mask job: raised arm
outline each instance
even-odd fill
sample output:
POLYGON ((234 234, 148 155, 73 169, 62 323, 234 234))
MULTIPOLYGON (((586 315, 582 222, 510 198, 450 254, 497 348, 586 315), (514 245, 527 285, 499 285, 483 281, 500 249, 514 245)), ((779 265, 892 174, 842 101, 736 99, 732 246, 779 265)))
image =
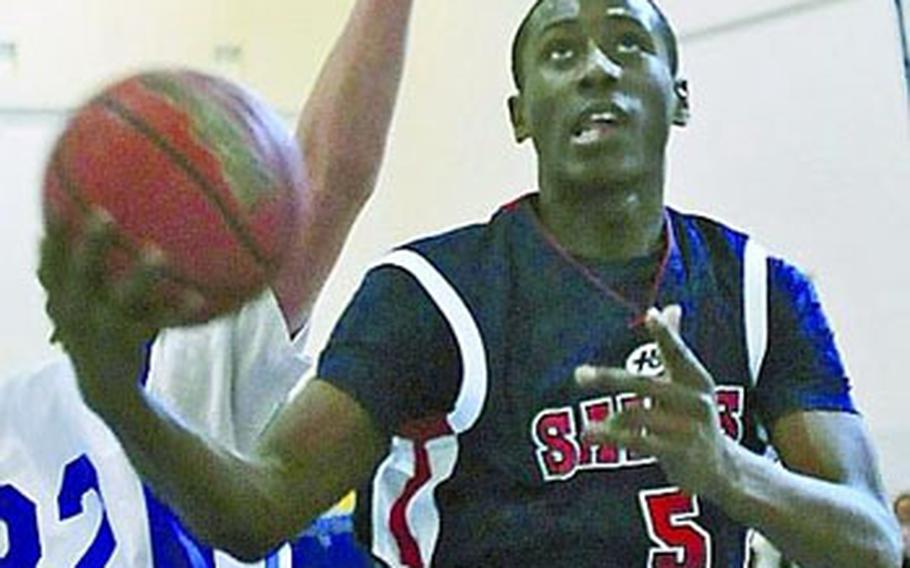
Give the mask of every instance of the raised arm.
POLYGON ((298 126, 297 135, 306 163, 309 187, 304 199, 304 221, 290 260, 274 286, 280 303, 292 332, 301 326, 340 253, 348 233, 362 207, 373 191, 383 157, 401 78, 412 0, 358 0, 305 105, 298 126))

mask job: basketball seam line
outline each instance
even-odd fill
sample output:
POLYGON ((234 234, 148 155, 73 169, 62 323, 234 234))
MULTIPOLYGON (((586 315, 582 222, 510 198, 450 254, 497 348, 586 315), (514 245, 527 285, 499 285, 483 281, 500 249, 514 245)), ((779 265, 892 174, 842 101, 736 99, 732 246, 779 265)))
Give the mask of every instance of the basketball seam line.
POLYGON ((98 102, 131 124, 137 131, 148 139, 163 152, 196 184, 203 194, 214 206, 225 224, 234 234, 241 245, 267 273, 271 273, 273 266, 258 248, 253 238, 245 229, 230 213, 227 206, 218 194, 213 185, 175 148, 171 145, 149 124, 117 101, 109 97, 102 97, 98 102))
MULTIPOLYGON (((61 150, 56 151, 53 161, 53 171, 64 191, 82 212, 86 217, 90 214, 91 208, 79 191, 76 184, 65 173, 60 155, 61 150)), ((210 293, 220 293, 220 289, 207 286, 179 274, 166 264, 161 267, 161 276, 171 280, 178 284, 195 290, 203 294, 210 293)), ((113 236, 114 240, 113 244, 129 253, 135 262, 141 254, 138 246, 120 233, 116 232, 113 236)))

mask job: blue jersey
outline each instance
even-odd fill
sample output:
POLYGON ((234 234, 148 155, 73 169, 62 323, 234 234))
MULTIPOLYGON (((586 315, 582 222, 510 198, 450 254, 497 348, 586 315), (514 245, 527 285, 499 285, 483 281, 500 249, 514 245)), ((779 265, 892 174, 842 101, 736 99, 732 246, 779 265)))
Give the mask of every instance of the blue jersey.
POLYGON ((726 434, 757 454, 769 450, 764 426, 795 410, 854 411, 845 374, 814 291, 804 276, 782 260, 766 257, 746 236, 707 219, 666 211, 664 260, 644 258, 621 265, 585 264, 568 256, 538 222, 530 195, 499 211, 490 221, 410 244, 394 252, 370 272, 338 324, 320 359, 318 375, 351 394, 390 436, 390 452, 359 492, 356 529, 376 558, 391 566, 743 566, 747 530, 706 500, 669 485, 655 458, 616 447, 586 445, 580 438, 586 424, 642 402, 630 393, 598 393, 578 387, 572 377, 580 364, 622 367, 637 373, 656 374, 663 370, 658 353, 639 317, 650 301, 659 306, 682 305, 682 336, 716 380, 720 422, 726 434))
POLYGON ((274 551, 258 563, 245 564, 198 541, 183 525, 176 514, 144 487, 115 438, 104 422, 83 403, 69 359, 62 359, 30 373, 0 379, 0 567, 5 568, 248 568, 290 568, 367 567, 371 562, 355 544, 348 511, 338 511, 319 518, 300 537, 274 551))
MULTIPOLYGON (((207 547, 187 531, 176 515, 144 486, 108 426, 82 402, 73 366, 64 358, 33 372, 0 379, 0 568, 236 568, 240 567, 283 568, 361 567, 370 564, 369 558, 354 544, 349 509, 340 507, 324 515, 293 542, 280 547, 256 564, 242 564, 227 553, 207 547)), ((275 409, 309 365, 297 340, 289 338, 277 300, 269 292, 237 312, 193 329, 174 329, 161 332, 150 355, 146 386, 158 403, 167 407, 180 421, 234 452, 249 451, 275 409)))

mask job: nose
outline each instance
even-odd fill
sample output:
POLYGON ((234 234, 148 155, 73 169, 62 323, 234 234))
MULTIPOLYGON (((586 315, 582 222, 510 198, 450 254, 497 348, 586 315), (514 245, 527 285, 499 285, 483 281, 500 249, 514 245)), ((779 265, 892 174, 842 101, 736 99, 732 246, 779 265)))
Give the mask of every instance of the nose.
POLYGON ((619 78, 621 71, 621 67, 615 62, 595 44, 592 41, 588 50, 581 80, 582 86, 589 87, 595 87, 615 82, 619 78))

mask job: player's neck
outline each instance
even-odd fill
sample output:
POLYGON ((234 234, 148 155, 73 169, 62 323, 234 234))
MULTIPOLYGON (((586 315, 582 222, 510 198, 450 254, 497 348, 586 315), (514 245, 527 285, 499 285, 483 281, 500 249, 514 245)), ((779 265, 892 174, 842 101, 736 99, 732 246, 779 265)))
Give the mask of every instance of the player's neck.
POLYGON ((662 184, 662 179, 651 182, 630 184, 624 187, 590 188, 585 191, 549 191, 543 187, 537 205, 537 212, 542 223, 568 252, 578 257, 605 260, 617 260, 644 256, 655 250, 659 246, 663 225, 664 210, 662 184))

